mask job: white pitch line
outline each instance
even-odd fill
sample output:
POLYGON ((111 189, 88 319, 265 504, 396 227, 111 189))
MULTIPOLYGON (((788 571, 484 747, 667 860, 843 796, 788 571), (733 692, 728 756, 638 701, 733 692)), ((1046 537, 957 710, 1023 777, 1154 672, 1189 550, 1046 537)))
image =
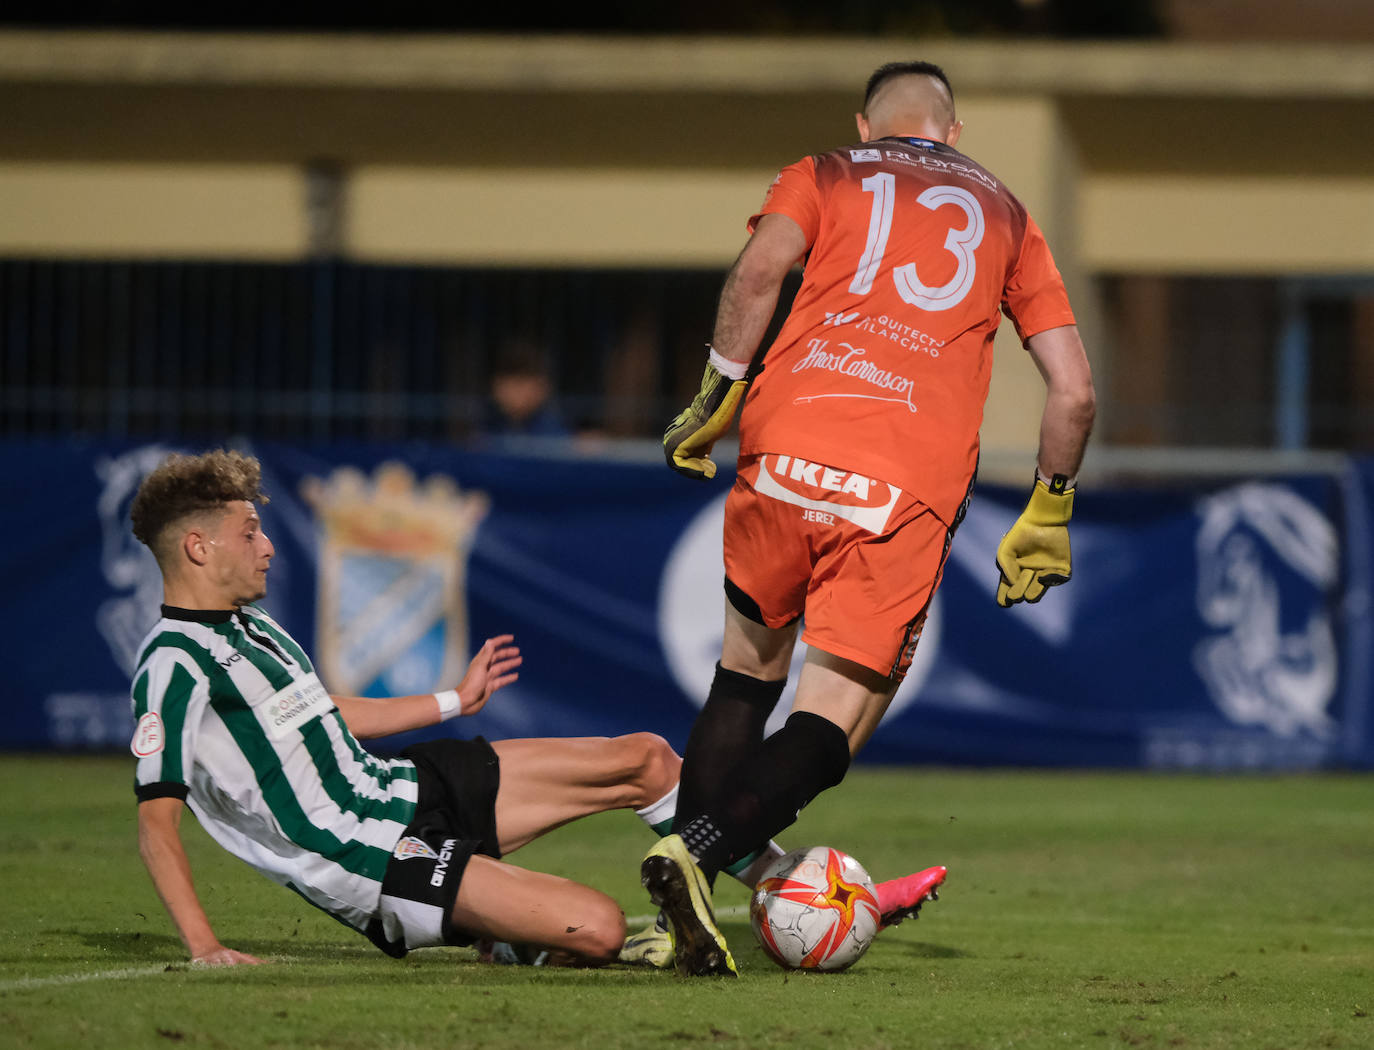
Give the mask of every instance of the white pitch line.
MULTIPOLYGON (((747 905, 737 905, 714 910, 716 916, 726 918, 747 917, 749 913, 747 905)), ((658 912, 649 914, 632 916, 627 916, 626 920, 627 926, 638 926, 656 921, 658 912)))
POLYGON ((138 967, 31 978, 0 982, 0 993, 89 982, 93 981, 126 979, 160 974, 166 971, 167 963, 156 966, 138 967))

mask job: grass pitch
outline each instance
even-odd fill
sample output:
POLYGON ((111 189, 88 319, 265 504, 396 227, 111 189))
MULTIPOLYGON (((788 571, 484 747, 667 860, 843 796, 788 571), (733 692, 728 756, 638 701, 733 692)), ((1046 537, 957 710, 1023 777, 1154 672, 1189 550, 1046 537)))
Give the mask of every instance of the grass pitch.
MULTIPOLYGON (((743 887, 722 882, 716 900, 743 975, 738 981, 696 980, 624 968, 578 971, 482 966, 464 949, 426 950, 396 961, 219 850, 189 818, 182 824, 200 892, 223 943, 271 959, 270 967, 192 970, 137 857, 129 760, 7 756, 0 761, 0 1047, 176 1047, 466 1048, 727 1046, 732 1047, 992 1048, 999 1047, 1374 1048, 1374 780, 1352 776, 1198 778, 1108 774, 860 768, 805 811, 784 844, 832 844, 854 853, 880 879, 939 862, 951 868, 946 893, 920 917, 882 935, 854 970, 835 975, 787 975, 766 960, 749 932, 743 887)), ((578 878, 611 892, 633 918, 649 912, 636 872, 650 833, 629 813, 613 813, 570 826, 511 857, 514 862, 578 878)))

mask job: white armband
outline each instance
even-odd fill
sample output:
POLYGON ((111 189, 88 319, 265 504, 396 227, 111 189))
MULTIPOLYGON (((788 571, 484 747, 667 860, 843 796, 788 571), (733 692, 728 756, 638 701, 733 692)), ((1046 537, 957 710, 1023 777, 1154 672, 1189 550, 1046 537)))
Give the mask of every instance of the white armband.
POLYGON ((456 689, 450 689, 434 694, 439 707, 440 719, 444 720, 459 714, 461 710, 461 697, 456 689))
POLYGON ((716 370, 730 379, 735 381, 744 379, 748 372, 749 362, 740 362, 729 359, 720 354, 714 347, 708 345, 709 352, 708 361, 716 370))

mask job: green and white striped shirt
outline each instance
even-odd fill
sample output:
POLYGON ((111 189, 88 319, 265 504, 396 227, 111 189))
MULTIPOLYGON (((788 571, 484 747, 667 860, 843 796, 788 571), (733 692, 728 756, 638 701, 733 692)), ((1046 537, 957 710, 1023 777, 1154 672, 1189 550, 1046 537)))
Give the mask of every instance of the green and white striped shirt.
POLYGON ((416 811, 416 769, 411 761, 379 759, 365 751, 350 733, 304 652, 272 618, 252 605, 235 612, 189 611, 163 606, 163 616, 144 641, 131 692, 137 728, 130 748, 138 759, 134 784, 139 801, 167 796, 185 799, 206 831, 227 850, 359 931, 377 911, 382 877, 396 844, 416 811))

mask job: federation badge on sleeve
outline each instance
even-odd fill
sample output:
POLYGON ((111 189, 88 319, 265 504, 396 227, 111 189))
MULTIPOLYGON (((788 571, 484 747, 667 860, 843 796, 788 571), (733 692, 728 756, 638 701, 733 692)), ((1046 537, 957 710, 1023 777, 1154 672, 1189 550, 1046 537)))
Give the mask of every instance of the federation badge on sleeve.
POLYGON ((451 478, 435 475, 418 484, 410 470, 400 463, 385 463, 369 478, 356 468, 338 468, 328 479, 306 478, 301 493, 315 510, 321 530, 317 633, 319 671, 333 692, 357 695, 408 695, 435 691, 441 683, 459 679, 469 658, 466 576, 467 560, 477 527, 489 508, 488 498, 481 492, 462 492, 451 478))
POLYGON ((154 711, 148 711, 139 718, 130 747, 131 752, 139 759, 151 757, 161 751, 165 744, 165 733, 163 723, 158 713, 154 711))

